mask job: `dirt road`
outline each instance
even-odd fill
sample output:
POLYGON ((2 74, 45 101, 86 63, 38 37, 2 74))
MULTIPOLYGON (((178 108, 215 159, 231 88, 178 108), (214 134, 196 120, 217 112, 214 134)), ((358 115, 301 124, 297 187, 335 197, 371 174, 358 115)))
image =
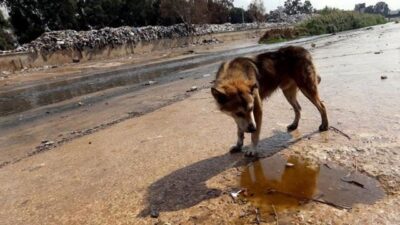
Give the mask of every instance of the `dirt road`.
POLYGON ((70 112, 51 113, 35 121, 4 129, 1 136, 1 156, 13 162, 0 168, 0 220, 2 224, 249 224, 256 222, 263 224, 362 224, 400 224, 398 213, 400 209, 400 106, 399 102, 400 90, 400 30, 399 24, 392 24, 335 35, 315 42, 315 49, 307 44, 313 55, 322 80, 320 87, 322 97, 327 107, 331 125, 344 133, 332 131, 316 133, 320 120, 316 109, 301 95, 300 100, 303 109, 299 129, 291 133, 286 133, 286 125, 292 121, 294 113, 280 92, 264 103, 264 122, 260 152, 265 156, 300 157, 310 163, 335 164, 348 171, 358 171, 379 181, 385 193, 384 197, 374 204, 356 204, 350 209, 341 209, 317 202, 304 202, 299 206, 284 210, 278 210, 275 215, 255 213, 256 206, 250 201, 234 201, 229 194, 241 188, 240 180, 243 172, 253 164, 241 154, 229 155, 227 150, 235 141, 235 126, 232 120, 217 111, 208 89, 212 76, 207 75, 214 71, 217 64, 197 69, 193 77, 149 87, 93 105, 89 104, 70 112), (27 154, 26 149, 44 140, 43 145, 57 146, 46 151, 27 154), (193 85, 199 86, 199 91, 185 93, 193 85), (388 76, 383 81, 380 76, 388 76))

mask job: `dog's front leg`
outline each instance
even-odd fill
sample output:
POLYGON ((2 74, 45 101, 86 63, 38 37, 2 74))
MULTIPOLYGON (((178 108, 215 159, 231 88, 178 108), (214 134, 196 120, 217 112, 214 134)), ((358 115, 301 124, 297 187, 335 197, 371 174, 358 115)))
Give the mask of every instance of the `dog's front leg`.
POLYGON ((256 131, 251 135, 252 143, 251 150, 250 148, 248 152, 247 150, 246 156, 255 156, 257 153, 257 147, 259 140, 261 130, 262 120, 262 102, 257 90, 257 93, 255 97, 253 113, 254 113, 254 117, 256 124, 256 131))
POLYGON ((232 153, 241 152, 243 146, 244 138, 244 133, 238 126, 237 133, 237 144, 235 146, 231 147, 230 152, 232 153))
POLYGON ((231 147, 230 152, 232 153, 241 152, 243 145, 244 137, 244 133, 238 126, 237 133, 237 144, 235 146, 231 147))

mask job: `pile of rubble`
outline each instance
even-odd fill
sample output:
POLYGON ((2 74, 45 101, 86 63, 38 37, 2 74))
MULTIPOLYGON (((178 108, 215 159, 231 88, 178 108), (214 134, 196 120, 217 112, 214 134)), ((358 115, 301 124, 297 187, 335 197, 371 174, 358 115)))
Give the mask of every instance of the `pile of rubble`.
POLYGON ((149 41, 170 38, 175 38, 204 35, 225 32, 239 31, 270 27, 276 25, 265 23, 228 24, 212 24, 194 25, 190 26, 185 24, 178 24, 171 26, 161 26, 131 27, 127 27, 111 28, 107 27, 99 30, 79 31, 70 30, 54 31, 44 33, 40 37, 33 41, 17 48, 14 52, 54 52, 59 50, 68 49, 82 50, 87 49, 101 48, 107 46, 116 46, 126 44, 131 44, 135 45, 142 41, 149 41))
POLYGON ((283 7, 279 7, 275 10, 270 12, 269 17, 268 15, 267 21, 273 23, 283 23, 294 24, 308 19, 312 17, 313 16, 312 14, 308 14, 300 13, 292 15, 288 15, 285 11, 283 7))

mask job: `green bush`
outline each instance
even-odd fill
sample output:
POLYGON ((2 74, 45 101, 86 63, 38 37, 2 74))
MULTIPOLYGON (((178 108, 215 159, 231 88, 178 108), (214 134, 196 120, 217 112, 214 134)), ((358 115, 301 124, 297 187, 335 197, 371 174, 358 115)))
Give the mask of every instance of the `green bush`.
POLYGON ((308 20, 303 22, 296 26, 297 29, 303 31, 302 35, 317 35, 329 33, 333 33, 343 31, 361 28, 386 23, 386 19, 380 15, 361 13, 350 11, 342 11, 340 10, 326 8, 320 11, 319 10, 319 15, 312 18, 308 20))
POLYGON ((291 40, 297 38, 300 34, 298 30, 293 28, 278 28, 274 29, 271 29, 266 31, 262 37, 260 38, 259 43, 264 44, 268 44, 282 42, 291 40))
POLYGON ((318 35, 343 31, 361 28, 386 23, 386 19, 382 15, 361 13, 351 11, 347 11, 331 8, 326 8, 317 12, 319 14, 297 25, 293 28, 272 29, 267 31, 259 41, 259 42, 264 44, 280 42, 294 39, 303 36, 318 35))

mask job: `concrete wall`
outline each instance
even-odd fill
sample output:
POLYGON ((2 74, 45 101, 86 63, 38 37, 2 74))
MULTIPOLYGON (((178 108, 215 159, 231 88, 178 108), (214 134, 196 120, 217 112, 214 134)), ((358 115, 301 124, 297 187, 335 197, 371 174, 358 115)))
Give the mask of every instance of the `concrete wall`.
POLYGON ((193 43, 200 43, 204 40, 209 40, 213 38, 223 42, 229 42, 251 38, 260 37, 266 29, 258 29, 256 30, 243 31, 235 32, 219 33, 207 35, 191 37, 158 40, 145 42, 141 42, 136 45, 128 44, 117 46, 109 46, 99 49, 88 49, 81 51, 71 49, 61 50, 51 53, 12 53, 0 55, 0 70, 14 72, 26 68, 31 68, 56 65, 60 65, 73 62, 74 61, 84 62, 96 60, 101 60, 122 57, 134 54, 147 54, 151 52, 183 47, 193 43))

